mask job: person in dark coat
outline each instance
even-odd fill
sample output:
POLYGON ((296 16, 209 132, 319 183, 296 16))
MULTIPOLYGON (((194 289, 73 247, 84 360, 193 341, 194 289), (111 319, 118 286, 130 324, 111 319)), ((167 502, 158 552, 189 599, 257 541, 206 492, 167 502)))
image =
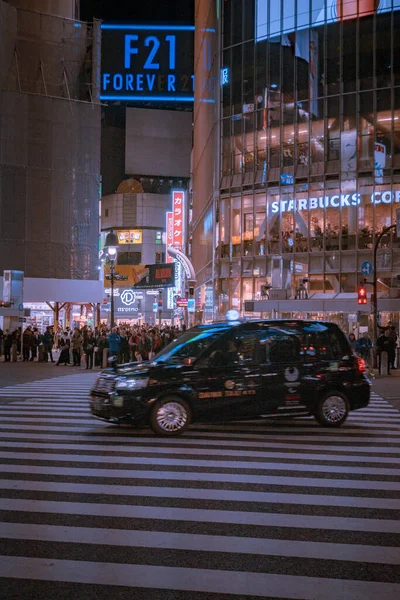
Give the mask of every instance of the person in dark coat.
POLYGON ((88 330, 90 331, 85 332, 83 338, 83 351, 85 354, 86 365, 86 369, 93 369, 93 361, 94 349, 96 345, 96 340, 94 336, 92 331, 88 330))
POLYGON ((38 349, 40 342, 40 337, 37 328, 35 328, 32 333, 30 341, 31 358, 28 360, 33 361, 37 356, 38 349))
POLYGON ((10 362, 11 360, 11 350, 13 341, 13 337, 11 333, 7 330, 6 331, 4 335, 4 355, 5 359, 4 362, 10 362))
POLYGON ((102 366, 103 354, 103 350, 108 347, 108 343, 106 334, 103 332, 98 339, 97 350, 95 354, 95 366, 99 366, 100 367, 102 366))
POLYGON ((23 333, 22 339, 23 347, 23 361, 29 361, 32 334, 31 327, 30 329, 29 325, 23 333))
POLYGON ((383 334, 379 336, 376 343, 379 359, 379 364, 381 364, 382 357, 382 353, 385 352, 387 353, 387 374, 390 375, 390 370, 392 362, 394 359, 396 348, 396 344, 395 340, 391 336, 391 332, 390 327, 384 330, 383 334))
POLYGON ((60 342, 60 346, 61 350, 58 361, 57 361, 56 365, 58 366, 63 363, 64 363, 64 367, 65 366, 70 363, 70 343, 69 339, 65 333, 64 336, 61 337, 60 342))
POLYGON ((49 326, 48 325, 42 339, 44 348, 44 362, 48 362, 50 356, 50 359, 53 364, 54 362, 53 356, 52 354, 52 350, 54 342, 54 338, 51 327, 49 326))

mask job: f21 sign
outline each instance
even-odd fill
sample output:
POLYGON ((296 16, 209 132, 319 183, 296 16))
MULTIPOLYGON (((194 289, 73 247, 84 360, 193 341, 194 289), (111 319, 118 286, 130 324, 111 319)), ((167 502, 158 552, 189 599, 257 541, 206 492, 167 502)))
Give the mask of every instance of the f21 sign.
POLYGON ((102 24, 101 94, 99 99, 106 100, 171 102, 193 102, 194 96, 194 26, 117 25, 102 24))

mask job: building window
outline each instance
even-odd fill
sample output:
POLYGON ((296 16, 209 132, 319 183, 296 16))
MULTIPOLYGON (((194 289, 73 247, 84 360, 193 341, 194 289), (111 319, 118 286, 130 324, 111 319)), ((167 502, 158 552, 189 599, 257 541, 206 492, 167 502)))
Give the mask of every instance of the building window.
POLYGON ((117 264, 120 265, 137 265, 141 264, 142 254, 141 252, 120 252, 118 253, 118 257, 117 264))
POLYGON ((109 209, 105 209, 105 217, 108 217, 109 215, 109 209))
POLYGON ((155 261, 156 264, 163 263, 165 262, 165 254, 162 252, 156 252, 156 256, 155 261))

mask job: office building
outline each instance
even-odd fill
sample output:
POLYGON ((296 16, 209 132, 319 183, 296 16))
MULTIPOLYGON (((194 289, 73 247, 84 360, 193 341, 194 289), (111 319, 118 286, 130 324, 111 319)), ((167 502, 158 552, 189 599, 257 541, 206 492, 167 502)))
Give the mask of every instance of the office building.
MULTIPOLYGON (((207 257, 213 255, 207 267, 214 274, 214 314, 222 315, 232 308, 243 314, 330 316, 344 324, 358 311, 357 290, 363 278, 372 281, 372 269, 376 267, 380 310, 386 320, 399 312, 400 243, 393 228, 380 241, 375 266, 374 247, 380 233, 395 222, 400 200, 400 3, 381 0, 378 7, 370 2, 349 3, 306 0, 276 3, 265 0, 237 0, 215 4, 210 0, 199 1, 196 17, 205 30, 202 10, 215 17, 217 39, 212 54, 219 67, 219 84, 215 96, 215 106, 202 105, 199 88, 195 100, 195 113, 208 110, 218 122, 218 134, 209 153, 209 182, 216 176, 218 183, 208 195, 206 213, 214 214, 212 244, 207 241, 207 257), (269 296, 262 296, 266 286, 269 296)), ((195 119, 194 153, 203 144, 195 119)), ((194 213, 200 187, 193 176, 194 213)), ((209 72, 208 78, 216 77, 215 69, 209 72)), ((362 309, 371 313, 370 303, 362 309)), ((193 243, 197 234, 194 224, 193 243)))

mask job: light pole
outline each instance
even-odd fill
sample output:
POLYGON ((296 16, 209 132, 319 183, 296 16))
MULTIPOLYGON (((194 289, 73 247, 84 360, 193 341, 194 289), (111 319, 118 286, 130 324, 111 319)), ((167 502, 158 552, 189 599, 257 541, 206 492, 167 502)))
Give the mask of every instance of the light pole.
POLYGON ((394 224, 385 228, 384 228, 377 238, 374 246, 373 267, 373 316, 374 338, 374 344, 375 346, 378 335, 378 308, 377 285, 377 252, 381 239, 391 230, 396 228, 396 224, 394 224))
POLYGON ((111 294, 111 313, 110 317, 111 321, 111 329, 114 325, 114 285, 115 263, 116 258, 117 254, 118 244, 118 238, 116 234, 112 231, 107 234, 104 248, 106 252, 110 262, 110 272, 111 294))

